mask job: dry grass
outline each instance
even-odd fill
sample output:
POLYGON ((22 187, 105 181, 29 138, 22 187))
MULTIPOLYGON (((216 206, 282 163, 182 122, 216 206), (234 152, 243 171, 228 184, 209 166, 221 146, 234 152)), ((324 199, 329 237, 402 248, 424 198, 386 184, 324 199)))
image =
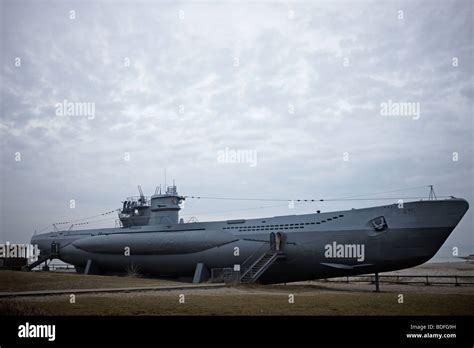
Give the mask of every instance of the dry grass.
MULTIPOLYGON (((455 287, 451 286, 395 285, 381 284, 382 293, 373 293, 373 284, 352 284, 324 282, 306 282, 308 283, 281 285, 259 285, 205 289, 193 289, 162 291, 151 291, 93 294, 76 294, 76 303, 71 305, 69 294, 61 295, 0 299, 0 313, 7 315, 472 315, 474 306, 474 287, 470 286, 455 287), (185 294, 185 303, 180 305, 178 298, 181 293, 185 294), (295 303, 289 304, 288 294, 295 294, 295 303), (404 304, 398 303, 398 294, 404 294, 404 304)), ((14 291, 126 287, 168 285, 183 284, 166 280, 128 277, 96 276, 87 276, 76 274, 37 272, 22 272, 0 271, 0 291, 14 291)))
POLYGON ((75 304, 69 303, 69 295, 60 295, 37 297, 0 299, 0 311, 7 302, 21 303, 17 308, 29 308, 51 315, 471 315, 474 307, 474 294, 470 293, 453 294, 412 292, 404 292, 404 304, 398 303, 398 292, 390 292, 374 293, 370 291, 343 291, 326 287, 303 287, 253 286, 249 287, 175 290, 165 291, 146 291, 125 293, 77 294, 75 304), (181 304, 178 300, 180 294, 185 294, 185 303, 181 304), (289 303, 289 294, 295 294, 295 303, 289 303))
POLYGON ((43 309, 39 306, 28 302, 22 301, 2 300, 4 301, 0 301, 0 312, 3 315, 7 315, 20 316, 24 315, 29 316, 36 316, 47 315, 48 311, 43 309))
POLYGON ((3 313, 15 315, 19 314, 21 309, 25 309, 25 315, 40 313, 52 315, 471 315, 474 307, 474 295, 436 295, 414 294, 406 295, 403 304, 398 304, 396 294, 378 293, 352 293, 295 294, 295 304, 288 303, 288 294, 279 293, 271 294, 235 294, 234 290, 226 294, 223 288, 221 294, 206 294, 206 290, 200 290, 201 294, 187 294, 185 290, 185 303, 181 304, 178 300, 179 292, 160 292, 130 293, 91 295, 76 295, 76 304, 70 304, 68 295, 38 298, 8 299, 0 300, 0 309, 3 313), (19 310, 3 312, 5 304, 8 308, 16 308, 19 310))
POLYGON ((80 274, 74 273, 42 272, 23 272, 0 270, 0 292, 32 291, 41 290, 83 289, 94 288, 112 288, 142 286, 153 286, 177 284, 176 282, 160 279, 141 278, 134 276, 101 276, 91 275, 85 276, 80 274))

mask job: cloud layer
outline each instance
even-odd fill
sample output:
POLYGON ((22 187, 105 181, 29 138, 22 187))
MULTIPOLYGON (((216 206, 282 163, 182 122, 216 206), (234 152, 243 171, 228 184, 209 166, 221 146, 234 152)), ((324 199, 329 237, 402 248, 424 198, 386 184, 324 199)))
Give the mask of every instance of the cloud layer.
MULTIPOLYGON (((281 3, 263 2, 233 3, 202 2, 174 4, 166 2, 41 2, 8 0, 1 3, 2 47, 1 123, 1 240, 28 240, 33 230, 52 223, 96 214, 119 206, 123 197, 134 194, 138 183, 150 194, 162 180, 165 167, 169 180, 175 177, 181 194, 192 195, 283 198, 340 197, 399 188, 434 184, 440 194, 461 196, 473 203, 473 72, 472 1, 308 2, 281 3), (381 116, 379 104, 390 101, 420 103, 420 118, 381 116), (56 105, 65 101, 95 104, 95 117, 56 115, 56 105), (217 152, 227 149, 257 151, 257 166, 246 163, 221 163, 217 152), (76 209, 69 209, 70 199, 76 200, 76 209), (14 161, 19 152, 22 161, 14 161)), ((365 206, 374 202, 331 203, 297 206, 291 213, 286 206, 263 209, 241 210, 266 204, 188 201, 182 214, 197 216, 200 220, 273 215, 365 206)), ((447 244, 472 248, 473 219, 471 209, 447 244)), ((96 226, 114 225, 112 220, 96 226)))

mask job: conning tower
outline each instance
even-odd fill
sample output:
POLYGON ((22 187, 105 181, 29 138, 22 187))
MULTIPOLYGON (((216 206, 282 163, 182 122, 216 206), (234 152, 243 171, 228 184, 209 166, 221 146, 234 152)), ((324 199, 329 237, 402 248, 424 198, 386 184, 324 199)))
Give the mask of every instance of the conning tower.
POLYGON ((168 186, 165 193, 163 195, 160 190, 160 192, 151 196, 150 216, 149 225, 164 224, 170 225, 179 223, 179 211, 181 208, 179 204, 186 198, 178 195, 177 188, 174 184, 173 186, 168 186))

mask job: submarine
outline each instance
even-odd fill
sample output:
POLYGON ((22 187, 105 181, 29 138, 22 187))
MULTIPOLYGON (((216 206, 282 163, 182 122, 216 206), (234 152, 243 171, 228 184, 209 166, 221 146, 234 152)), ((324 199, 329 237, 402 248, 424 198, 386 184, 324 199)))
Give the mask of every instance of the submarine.
POLYGON ((120 226, 113 228, 74 230, 57 230, 32 236, 31 243, 38 245, 41 252, 40 257, 30 268, 53 259, 59 259, 74 266, 77 272, 87 274, 115 274, 126 273, 133 269, 147 275, 182 278, 189 277, 196 283, 211 281, 220 277, 227 282, 272 284, 392 271, 420 265, 433 257, 456 227, 469 208, 468 202, 461 198, 438 199, 433 194, 430 199, 340 211, 305 214, 206 222, 190 221, 185 223, 178 215, 185 197, 178 194, 175 184, 166 187, 163 193, 157 189, 151 197, 145 197, 141 191, 139 197, 131 197, 124 201, 119 213, 120 226))

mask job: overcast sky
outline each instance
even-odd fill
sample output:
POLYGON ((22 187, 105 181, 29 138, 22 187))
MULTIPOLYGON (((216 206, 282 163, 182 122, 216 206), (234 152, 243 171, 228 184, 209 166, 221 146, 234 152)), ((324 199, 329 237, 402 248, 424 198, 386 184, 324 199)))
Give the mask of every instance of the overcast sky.
MULTIPOLYGON (((474 253, 473 246, 473 1, 454 1, 252 2, 240 3, 123 1, 1 1, 1 178, 1 241, 28 242, 33 232, 55 222, 90 216, 118 208, 125 197, 137 194, 136 184, 141 184, 148 195, 163 181, 166 167, 168 184, 174 177, 181 195, 272 198, 333 198, 434 184, 438 195, 452 195, 468 199, 472 207, 445 245, 458 246, 463 253, 474 253), (419 114, 386 116, 381 111, 381 104, 390 102, 419 106, 419 114), (220 151, 249 151, 254 157, 245 163, 226 163, 219 159, 220 151), (65 101, 93 108, 94 113, 61 114, 58 104, 65 101), (75 200, 75 209, 70 208, 70 200, 75 200)), ((339 202, 298 205, 293 209, 270 202, 186 201, 182 214, 185 219, 195 215, 199 221, 327 211, 382 204, 386 201, 339 202)), ((427 189, 382 195, 378 197, 427 196, 427 189)), ((114 226, 113 214, 109 220, 89 227, 114 226)))

